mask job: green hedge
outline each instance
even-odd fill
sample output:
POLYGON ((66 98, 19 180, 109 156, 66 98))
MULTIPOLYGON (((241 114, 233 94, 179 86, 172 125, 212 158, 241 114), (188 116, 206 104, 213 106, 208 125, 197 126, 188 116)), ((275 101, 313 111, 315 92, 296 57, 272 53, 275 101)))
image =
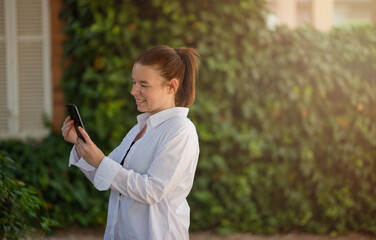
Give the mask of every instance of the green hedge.
MULTIPOLYGON (((177 47, 184 45, 198 48, 203 55, 197 89, 197 102, 191 107, 190 117, 195 124, 199 133, 201 153, 194 186, 188 200, 191 206, 191 230, 215 229, 220 232, 247 231, 264 234, 278 232, 299 231, 317 233, 339 233, 354 231, 376 234, 376 190, 375 160, 376 156, 376 30, 373 26, 334 30, 329 33, 320 33, 308 27, 292 30, 281 27, 273 31, 266 29, 263 18, 265 14, 264 1, 235 0, 181 1, 174 0, 108 1, 65 0, 61 17, 67 22, 63 29, 70 39, 65 44, 65 54, 72 64, 64 71, 63 82, 67 101, 78 104, 90 136, 106 154, 121 141, 124 135, 135 122, 136 111, 134 101, 130 93, 132 64, 139 54, 152 45, 165 44, 177 47)), ((69 150, 60 136, 51 136, 52 140, 36 144, 30 154, 18 153, 26 166, 34 156, 42 177, 46 175, 58 181, 59 185, 47 184, 50 188, 45 197, 54 207, 50 211, 67 223, 80 219, 81 223, 104 222, 107 201, 103 194, 96 192, 78 171, 66 167, 69 150), (89 206, 81 204, 79 194, 91 196, 89 206), (49 158, 55 158, 59 165, 50 165, 49 158), (64 209, 73 205, 75 209, 64 214, 64 209), (40 159, 48 148, 51 153, 40 159), (44 172, 45 168, 51 171, 51 176, 44 172), (60 149, 56 155, 54 148, 60 149)), ((14 143, 5 147, 14 153, 14 143)), ((30 174, 29 170, 24 170, 24 175, 30 174)))
POLYGON ((81 171, 74 167, 68 169, 68 160, 70 152, 72 146, 64 141, 60 133, 48 135, 43 141, 31 140, 24 142, 14 140, 4 141, 0 142, 0 148, 8 152, 15 161, 16 165, 13 173, 16 178, 34 187, 43 197, 45 203, 46 209, 38 214, 53 220, 55 225, 66 226, 70 224, 77 223, 83 226, 87 226, 99 223, 103 224, 106 220, 106 212, 108 193, 98 192, 86 178, 81 171))
MULTIPOLYGON (((83 0, 79 1, 65 0, 65 10, 61 11, 61 16, 66 22, 63 30, 71 39, 65 43, 65 56, 73 63, 64 71, 63 82, 67 101, 76 103, 80 107, 88 132, 101 148, 108 151, 117 146, 127 131, 137 122, 135 117, 137 113, 133 98, 130 94, 131 86, 131 69, 136 58, 149 47, 158 44, 165 44, 174 47, 184 46, 199 47, 204 57, 211 53, 215 48, 222 49, 221 42, 215 40, 219 37, 235 41, 237 37, 223 31, 235 28, 239 33, 244 30, 242 25, 247 25, 248 36, 253 36, 259 24, 263 24, 263 0, 251 1, 238 0, 230 2, 225 0, 191 1, 178 1, 174 0, 162 1, 155 0, 129 1, 89 1, 83 0), (205 43, 201 40, 202 36, 211 36, 205 43), (237 23, 228 22, 226 17, 236 19, 237 23), (234 12, 240 12, 238 17, 234 12)), ((222 60, 229 59, 231 52, 216 53, 222 60)), ((230 67, 226 62, 226 68, 230 67)))
POLYGON ((92 134, 101 147, 110 149, 118 144, 123 135, 134 123, 135 116, 134 101, 128 93, 130 89, 130 72, 134 59, 149 46, 157 44, 166 44, 176 47, 183 45, 196 47, 202 52, 202 64, 198 84, 198 99, 190 114, 198 129, 201 142, 201 156, 195 185, 189 200, 192 205, 192 230, 214 228, 224 233, 231 231, 251 231, 259 233, 267 233, 297 229, 311 232, 376 231, 373 219, 375 194, 371 187, 375 180, 372 174, 375 155, 375 128, 372 124, 375 118, 375 28, 363 28, 336 30, 329 34, 320 33, 308 28, 294 31, 283 28, 272 31, 266 30, 263 18, 265 13, 262 1, 172 1, 128 1, 122 4, 115 1, 96 3, 66 1, 67 10, 62 13, 68 24, 65 29, 71 40, 67 42, 66 53, 73 63, 66 71, 65 85, 68 98, 82 106, 92 134))
POLYGON ((5 239, 12 240, 22 238, 26 239, 26 235, 28 231, 34 231, 36 226, 44 230, 49 230, 51 226, 55 226, 56 222, 47 217, 38 216, 38 213, 45 208, 43 200, 38 194, 34 188, 15 178, 14 172, 16 169, 14 160, 9 157, 4 152, 0 151, 0 239, 5 239), (36 224, 36 219, 39 224, 36 224))
MULTIPOLYGON (((257 51, 239 55, 237 67, 231 69, 236 72, 234 77, 227 75, 225 79, 232 82, 232 86, 221 87, 214 84, 200 91, 208 94, 198 99, 199 106, 207 106, 211 114, 194 112, 201 138, 201 155, 198 175, 192 196, 194 205, 192 219, 195 228, 217 226, 221 232, 238 231, 250 231, 260 233, 297 230, 319 233, 354 231, 376 232, 376 223, 374 217, 376 213, 375 169, 376 149, 376 29, 368 26, 363 28, 335 30, 328 34, 320 33, 308 28, 293 31, 283 28, 259 36, 253 46, 257 46, 257 51), (209 211, 200 211, 203 203, 209 211)), ((213 76, 213 71, 207 58, 201 71, 213 76)), ((247 49, 247 42, 243 42, 239 49, 247 49)), ((212 67, 220 64, 219 60, 212 67)))

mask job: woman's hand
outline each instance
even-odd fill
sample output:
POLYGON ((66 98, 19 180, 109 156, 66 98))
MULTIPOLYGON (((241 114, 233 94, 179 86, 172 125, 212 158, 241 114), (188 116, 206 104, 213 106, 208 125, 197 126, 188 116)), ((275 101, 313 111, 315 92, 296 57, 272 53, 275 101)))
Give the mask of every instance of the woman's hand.
POLYGON ((86 144, 81 138, 77 137, 76 138, 76 144, 75 142, 76 149, 80 157, 81 156, 88 163, 97 169, 102 160, 105 156, 101 150, 97 147, 86 132, 82 127, 78 127, 79 132, 81 133, 84 138, 86 142, 86 144))
POLYGON ((77 137, 78 137, 76 132, 74 128, 74 122, 69 115, 65 120, 61 129, 64 140, 73 144, 76 144, 77 142, 77 137))

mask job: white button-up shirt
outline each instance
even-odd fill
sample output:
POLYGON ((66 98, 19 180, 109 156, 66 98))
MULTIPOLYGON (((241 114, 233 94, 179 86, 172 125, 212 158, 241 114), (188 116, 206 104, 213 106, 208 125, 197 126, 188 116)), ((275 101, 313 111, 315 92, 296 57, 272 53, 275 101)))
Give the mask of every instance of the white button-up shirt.
POLYGON ((101 191, 111 189, 108 211, 107 224, 104 239, 114 239, 118 240, 133 239, 141 240, 152 239, 168 240, 173 239, 181 240, 189 239, 188 231, 190 219, 190 209, 186 199, 192 187, 199 154, 198 136, 194 124, 187 118, 188 108, 175 107, 151 115, 147 113, 142 114, 137 117, 138 123, 130 130, 121 143, 108 157, 104 157, 97 169, 90 165, 82 158, 80 160, 76 150, 72 149, 68 166, 74 165, 80 168, 97 189, 101 191), (120 163, 132 142, 146 123, 146 133, 131 148, 122 167, 120 163))

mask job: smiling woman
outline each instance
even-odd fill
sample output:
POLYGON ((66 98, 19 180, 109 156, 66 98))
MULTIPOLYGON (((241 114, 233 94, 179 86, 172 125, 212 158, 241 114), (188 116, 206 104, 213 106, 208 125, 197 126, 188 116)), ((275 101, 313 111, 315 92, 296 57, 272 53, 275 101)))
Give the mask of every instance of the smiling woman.
POLYGON ((62 135, 66 141, 74 144, 69 161, 69 165, 75 165, 82 171, 98 190, 102 191, 112 189, 109 201, 107 224, 104 239, 189 239, 190 209, 186 199, 192 187, 199 154, 199 147, 196 129, 192 122, 187 118, 188 108, 193 102, 195 97, 195 76, 198 70, 198 52, 190 48, 180 48, 175 50, 167 46, 157 46, 148 50, 137 59, 133 67, 132 74, 133 87, 131 93, 135 99, 138 111, 144 113, 136 117, 138 122, 125 137, 121 143, 112 153, 107 156, 95 145, 83 128, 78 128, 86 142, 79 138, 73 127, 73 121, 68 116, 62 128, 62 135))
POLYGON ((132 75, 133 87, 131 93, 135 98, 137 106, 138 111, 143 112, 148 112, 153 114, 165 109, 170 108, 175 106, 175 102, 174 100, 177 87, 177 79, 170 80, 168 84, 165 81, 159 74, 157 70, 150 66, 146 66, 136 63, 133 68, 132 75))
MULTIPOLYGON (((155 77, 162 79, 165 86, 169 87, 169 89, 174 91, 176 106, 188 107, 195 101, 195 76, 198 70, 198 66, 199 62, 198 57, 199 55, 196 49, 182 47, 175 50, 167 46, 157 46, 150 49, 140 56, 136 61, 136 65, 148 66, 156 70, 155 77)), ((135 74, 135 66, 133 69, 133 74, 135 74)))

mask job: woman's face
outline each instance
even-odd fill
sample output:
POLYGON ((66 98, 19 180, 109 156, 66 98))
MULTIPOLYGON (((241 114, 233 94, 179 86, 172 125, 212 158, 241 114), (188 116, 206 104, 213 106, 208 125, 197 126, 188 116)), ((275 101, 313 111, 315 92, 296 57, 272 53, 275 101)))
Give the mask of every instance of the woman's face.
POLYGON ((134 97, 136 102, 138 111, 143 112, 147 112, 151 114, 154 114, 158 112, 175 106, 174 96, 175 97, 174 91, 171 88, 160 75, 159 72, 150 66, 145 66, 137 63, 133 66, 132 73, 132 79, 133 85, 131 93, 134 97))

